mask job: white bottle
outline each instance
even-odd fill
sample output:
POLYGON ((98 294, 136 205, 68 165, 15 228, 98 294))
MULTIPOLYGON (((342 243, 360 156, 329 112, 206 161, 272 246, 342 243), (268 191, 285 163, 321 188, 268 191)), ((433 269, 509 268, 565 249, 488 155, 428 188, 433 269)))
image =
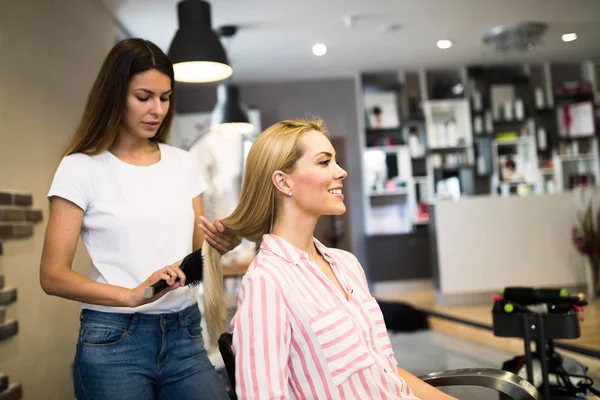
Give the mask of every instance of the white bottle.
POLYGON ((420 143, 418 138, 417 135, 413 134, 409 136, 409 144, 410 152, 412 157, 421 157, 422 153, 420 143))
POLYGON ((507 100, 504 104, 504 120, 508 121, 512 121, 513 117, 513 111, 512 102, 509 100, 507 100))
POLYGON ((522 100, 523 99, 517 98, 515 101, 515 116, 516 120, 520 121, 524 119, 524 104, 522 100))
POLYGON ((539 127, 537 132, 537 136, 538 148, 541 150, 545 150, 547 147, 547 139, 545 130, 543 127, 539 127))
POLYGON ((485 129, 487 133, 492 134, 493 132, 493 123, 492 112, 489 110, 487 110, 485 114, 485 129))
POLYGON ((483 175, 486 174, 486 166, 485 161, 482 155, 479 155, 477 161, 477 165, 478 173, 479 175, 483 175))
POLYGON ((543 91, 541 87, 536 87, 535 90, 535 105, 536 109, 543 109, 545 106, 544 95, 543 91))
POLYGON ((475 89, 473 93, 473 109, 476 111, 480 111, 482 108, 482 96, 480 91, 475 89))
POLYGON ((452 147, 457 145, 457 128, 456 123, 453 119, 446 125, 447 139, 447 146, 452 147))
POLYGON ((474 119, 474 131, 476 134, 480 134, 483 133, 483 123, 482 118, 480 115, 476 115, 474 119))

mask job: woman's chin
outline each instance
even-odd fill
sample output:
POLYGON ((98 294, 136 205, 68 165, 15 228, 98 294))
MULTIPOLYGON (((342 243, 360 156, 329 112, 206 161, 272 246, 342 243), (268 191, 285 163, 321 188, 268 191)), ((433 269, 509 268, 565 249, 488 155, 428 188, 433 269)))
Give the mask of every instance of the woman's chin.
POLYGON ((327 210, 329 211, 322 214, 324 215, 343 215, 346 211, 346 207, 342 202, 341 204, 331 208, 331 209, 327 210))

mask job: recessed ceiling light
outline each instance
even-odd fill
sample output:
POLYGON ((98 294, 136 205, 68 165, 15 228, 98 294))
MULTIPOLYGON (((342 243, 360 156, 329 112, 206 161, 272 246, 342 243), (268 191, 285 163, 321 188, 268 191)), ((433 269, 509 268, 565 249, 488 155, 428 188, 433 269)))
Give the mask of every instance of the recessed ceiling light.
POLYGON ((576 33, 566 33, 561 36, 562 41, 566 42, 570 42, 576 40, 578 37, 576 33))
POLYGON ((326 45, 320 43, 316 43, 312 48, 313 54, 316 56, 322 56, 326 54, 327 50, 327 49, 326 45))
POLYGON ((441 40, 438 40, 437 43, 437 47, 440 49, 448 49, 452 47, 453 45, 452 41, 450 40, 445 39, 441 40))

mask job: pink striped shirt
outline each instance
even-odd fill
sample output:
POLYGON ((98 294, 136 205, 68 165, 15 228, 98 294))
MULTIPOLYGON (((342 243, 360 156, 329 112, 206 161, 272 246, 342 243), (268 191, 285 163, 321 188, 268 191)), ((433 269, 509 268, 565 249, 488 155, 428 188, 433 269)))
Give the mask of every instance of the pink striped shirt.
POLYGON ((327 248, 315 239, 316 246, 330 265, 348 296, 348 301, 340 291, 325 275, 314 262, 309 261, 308 254, 275 235, 264 235, 260 250, 242 281, 237 311, 232 321, 233 349, 236 354, 236 391, 239 399, 417 399, 397 371, 397 364, 379 305, 369 292, 364 272, 357 259, 350 252, 327 248))

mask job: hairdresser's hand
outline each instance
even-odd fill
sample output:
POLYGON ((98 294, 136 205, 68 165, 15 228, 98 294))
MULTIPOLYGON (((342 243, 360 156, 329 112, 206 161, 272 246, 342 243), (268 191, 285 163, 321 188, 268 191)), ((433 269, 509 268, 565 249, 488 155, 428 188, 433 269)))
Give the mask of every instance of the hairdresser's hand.
POLYGON ((200 216, 200 229, 204 232, 206 241, 214 248, 223 254, 238 246, 241 242, 241 238, 229 230, 221 223, 220 219, 215 219, 214 223, 210 223, 204 216, 200 216))
POLYGON ((136 288, 130 289, 129 288, 125 302, 129 307, 135 307, 156 301, 167 293, 185 285, 186 276, 180 268, 182 260, 180 260, 173 264, 162 268, 156 271, 136 288), (144 298, 144 292, 146 288, 156 283, 163 278, 168 283, 169 287, 148 299, 144 298), (180 280, 176 282, 178 276, 180 280))

